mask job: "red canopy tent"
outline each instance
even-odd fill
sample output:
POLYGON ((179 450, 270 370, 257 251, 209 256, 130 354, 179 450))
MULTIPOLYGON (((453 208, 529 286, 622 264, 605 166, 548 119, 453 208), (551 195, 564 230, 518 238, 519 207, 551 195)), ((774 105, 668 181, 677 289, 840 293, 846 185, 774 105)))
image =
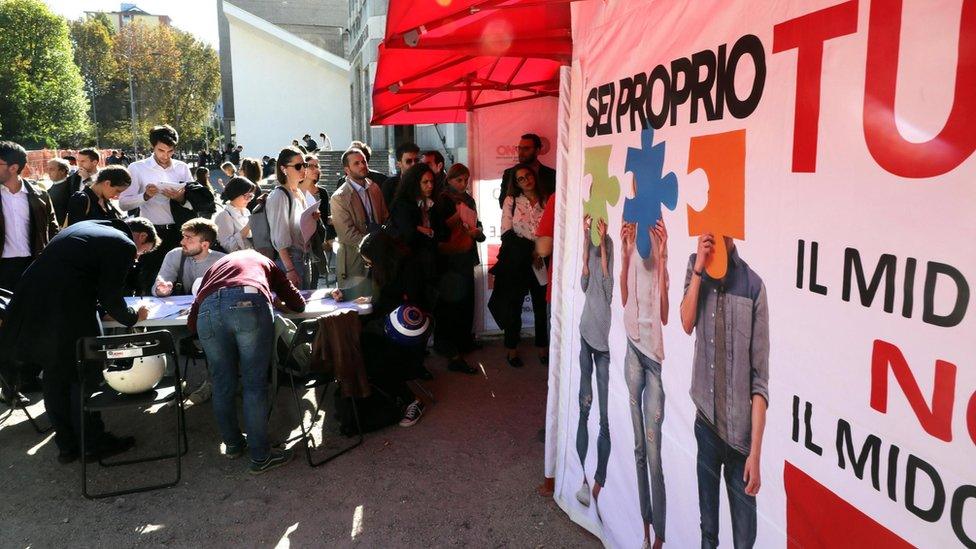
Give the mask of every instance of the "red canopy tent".
POLYGON ((559 67, 570 62, 572 51, 569 2, 565 0, 421 0, 390 0, 385 39, 379 50, 379 59, 373 94, 373 125, 465 122, 467 110, 558 94, 559 67))

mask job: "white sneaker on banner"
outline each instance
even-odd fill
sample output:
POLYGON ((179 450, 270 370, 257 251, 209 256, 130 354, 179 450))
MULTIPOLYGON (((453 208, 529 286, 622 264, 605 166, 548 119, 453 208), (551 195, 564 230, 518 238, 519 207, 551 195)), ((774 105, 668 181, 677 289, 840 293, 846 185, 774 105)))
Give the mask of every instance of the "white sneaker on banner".
POLYGON ((588 485, 585 481, 577 492, 575 496, 578 502, 585 507, 589 507, 591 499, 590 490, 588 485))

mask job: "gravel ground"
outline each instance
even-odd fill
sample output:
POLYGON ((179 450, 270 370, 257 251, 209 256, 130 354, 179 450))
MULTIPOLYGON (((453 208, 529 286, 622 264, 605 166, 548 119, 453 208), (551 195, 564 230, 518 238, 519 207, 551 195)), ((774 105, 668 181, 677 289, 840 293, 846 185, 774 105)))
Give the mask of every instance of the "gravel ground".
MULTIPOLYGON (((550 499, 537 496, 535 488, 542 478, 543 448, 539 433, 545 417, 546 371, 526 349, 526 367, 516 371, 505 364, 500 344, 492 342, 468 360, 483 367, 485 375, 471 376, 449 372, 442 358, 427 359, 436 379, 425 384, 438 400, 411 429, 394 426, 367 435, 364 445, 317 469, 309 468, 299 453, 290 464, 259 477, 246 474, 246 459, 231 461, 219 456, 217 434, 209 403, 187 409, 190 451, 184 459, 183 480, 174 488, 95 501, 84 500, 80 492, 80 464, 58 465, 57 450, 50 435, 37 435, 19 411, 0 428, 0 547, 241 546, 245 547, 298 546, 436 547, 447 546, 500 547, 599 547, 599 541, 567 518, 550 499)), ((137 451, 144 452, 170 440, 171 412, 165 408, 155 414, 128 410, 104 417, 111 432, 137 436, 137 451)), ((173 478, 171 460, 106 470, 94 465, 92 488, 173 478)), ((281 440, 295 426, 298 417, 286 388, 281 389, 271 432, 281 440)), ((324 427, 325 446, 345 441, 324 427)), ((41 415, 44 407, 38 402, 29 409, 41 415)))

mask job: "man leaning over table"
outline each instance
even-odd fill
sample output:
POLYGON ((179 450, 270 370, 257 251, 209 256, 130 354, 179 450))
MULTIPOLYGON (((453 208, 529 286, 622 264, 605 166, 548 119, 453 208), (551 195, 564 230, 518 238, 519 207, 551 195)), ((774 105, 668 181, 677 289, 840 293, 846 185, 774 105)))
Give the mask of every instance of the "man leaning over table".
MULTIPOLYGON (((124 220, 93 220, 80 222, 67 228, 54 237, 27 270, 15 289, 0 336, 0 363, 40 364, 43 369, 43 388, 45 408, 55 431, 55 442, 59 450, 58 462, 69 463, 79 459, 81 381, 75 359, 76 343, 79 338, 101 335, 96 309, 103 309, 124 326, 131 326, 147 318, 148 310, 145 306, 136 311, 127 306, 123 298, 123 283, 135 258, 152 250, 159 242, 151 222, 142 218, 131 218, 124 220)), ((128 450, 136 443, 132 437, 116 437, 105 431, 98 412, 86 415, 86 445, 91 454, 85 458, 106 457, 128 450)), ((92 393, 102 377, 101 369, 96 367, 85 370, 85 390, 92 393)))
POLYGON ((181 238, 180 227, 175 225, 171 207, 190 207, 185 195, 185 183, 194 180, 186 163, 171 158, 179 141, 179 134, 169 125, 154 126, 148 135, 152 148, 152 155, 144 159, 130 164, 128 168, 132 178, 132 185, 118 197, 121 210, 127 211, 139 208, 141 216, 151 221, 162 240, 162 245, 152 253, 148 254, 140 260, 138 278, 138 290, 141 295, 149 295, 166 253, 179 245, 181 238))
POLYGON ((271 260, 253 250, 242 250, 222 257, 205 275, 190 311, 187 323, 191 333, 197 333, 210 364, 213 378, 213 409, 224 447, 223 455, 230 459, 238 458, 248 449, 250 457, 249 473, 258 475, 288 462, 291 456, 290 450, 273 450, 268 439, 268 368, 274 343, 272 304, 298 312, 305 311, 305 300, 279 267, 271 260), (244 424, 247 434, 246 438, 240 429, 235 403, 239 371, 242 389, 244 424))

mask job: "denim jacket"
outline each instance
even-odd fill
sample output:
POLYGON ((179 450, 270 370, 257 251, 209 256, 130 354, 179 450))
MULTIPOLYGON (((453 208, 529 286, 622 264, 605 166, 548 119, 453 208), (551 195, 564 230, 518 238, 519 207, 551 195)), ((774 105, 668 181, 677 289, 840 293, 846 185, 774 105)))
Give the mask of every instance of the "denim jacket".
MULTIPOLYGON (((695 347, 690 395, 700 414, 714 426, 715 420, 714 375, 715 349, 714 341, 716 308, 718 292, 724 291, 726 302, 725 312, 727 385, 726 402, 728 407, 726 431, 730 439, 725 442, 744 455, 750 454, 752 396, 758 394, 769 402, 768 385, 769 329, 766 293, 762 279, 737 255, 737 248, 730 251, 729 271, 723 280, 714 280, 704 273, 699 295, 695 328, 695 347)), ((689 260, 684 287, 686 292, 690 284, 696 257, 693 253, 689 260)))

